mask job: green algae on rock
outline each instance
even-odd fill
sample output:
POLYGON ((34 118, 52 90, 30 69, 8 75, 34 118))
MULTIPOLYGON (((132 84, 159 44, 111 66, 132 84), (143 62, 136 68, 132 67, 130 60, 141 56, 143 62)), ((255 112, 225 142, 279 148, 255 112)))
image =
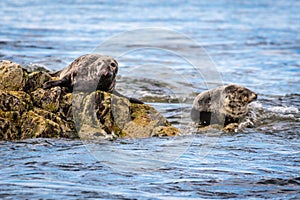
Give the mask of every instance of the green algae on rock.
POLYGON ((8 119, 10 118, 4 118, 0 117, 0 140, 6 140, 8 141, 12 140, 19 139, 19 131, 17 127, 8 119))
POLYGON ((70 133, 74 132, 73 129, 72 123, 66 121, 62 119, 55 114, 38 108, 34 108, 34 109, 27 112, 28 113, 23 114, 21 121, 22 121, 21 130, 21 138, 19 139, 34 138, 40 137, 49 138, 57 138, 62 137, 66 138, 75 137, 68 133, 70 133))
POLYGON ((174 128, 161 114, 152 107, 148 105, 144 104, 142 105, 136 104, 131 106, 131 113, 132 119, 129 123, 128 122, 124 128, 124 130, 128 133, 127 137, 133 138, 140 137, 162 136, 174 136, 178 134, 178 129, 174 128))
POLYGON ((22 89, 25 84, 24 74, 24 70, 22 69, 21 65, 17 64, 7 60, 4 60, 0 61, 0 90, 8 90, 15 91, 22 90, 22 89))
POLYGON ((157 111, 151 106, 144 104, 131 104, 128 99, 104 92, 100 91, 96 91, 90 94, 89 94, 83 98, 82 109, 78 111, 78 117, 81 119, 79 123, 79 135, 82 139, 93 140, 98 138, 113 139, 118 137, 123 138, 140 138, 168 136, 174 136, 178 134, 178 129, 174 127, 157 111))
POLYGON ((54 87, 50 89, 43 89, 42 87, 45 82, 56 79, 56 77, 52 77, 46 70, 29 72, 18 64, 8 61, 0 61, 0 140, 17 140, 40 137, 51 138, 78 138, 91 140, 100 139, 131 138, 174 136, 179 133, 178 129, 174 127, 157 111, 151 106, 144 104, 138 104, 130 103, 128 99, 104 92, 100 91, 96 91, 89 94, 79 93, 74 92, 70 93, 64 88, 58 87, 54 87))
POLYGON ((35 71, 31 73, 29 73, 24 86, 23 90, 27 92, 32 92, 38 89, 38 88, 42 88, 43 84, 48 81, 52 79, 51 75, 43 71, 35 71))
POLYGON ((69 94, 60 91, 60 88, 54 88, 48 92, 41 89, 43 83, 52 78, 51 75, 45 72, 33 72, 28 74, 26 70, 19 65, 10 61, 0 61, 0 128, 0 140, 17 140, 29 138, 44 137, 64 137, 69 138, 78 137, 73 126, 73 121, 66 114, 66 112, 69 116, 71 105, 69 98, 69 94))
POLYGON ((31 93, 34 104, 36 106, 51 112, 57 112, 59 109, 60 108, 61 94, 62 93, 61 88, 57 87, 54 87, 49 90, 45 90, 41 88, 40 88, 36 90, 31 93))
POLYGON ((33 107, 30 95, 22 91, 1 91, 0 89, 0 107, 1 111, 16 111, 20 113, 21 114, 26 111, 33 107))

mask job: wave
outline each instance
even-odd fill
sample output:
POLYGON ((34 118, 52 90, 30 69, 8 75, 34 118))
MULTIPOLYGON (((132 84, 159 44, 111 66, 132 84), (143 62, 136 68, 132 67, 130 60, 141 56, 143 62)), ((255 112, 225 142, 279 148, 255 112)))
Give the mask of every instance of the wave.
MULTIPOLYGON (((268 133, 277 133, 292 134, 296 134, 300 136, 300 114, 299 109, 296 105, 291 102, 289 106, 285 105, 270 105, 270 103, 264 103, 267 102, 263 100, 261 101, 253 102, 249 108, 249 113, 241 123, 239 129, 242 131, 247 132, 247 128, 252 128, 252 130, 259 132, 268 133)), ((279 103, 281 102, 276 102, 279 103)))

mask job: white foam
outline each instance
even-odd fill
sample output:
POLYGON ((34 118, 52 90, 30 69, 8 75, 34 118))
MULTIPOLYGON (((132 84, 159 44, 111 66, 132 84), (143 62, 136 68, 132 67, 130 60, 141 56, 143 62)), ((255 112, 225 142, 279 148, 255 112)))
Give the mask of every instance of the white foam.
POLYGON ((250 102, 250 106, 249 104, 250 108, 256 108, 260 109, 263 108, 262 103, 258 102, 259 101, 255 101, 251 103, 250 102))
POLYGON ((274 107, 268 108, 269 111, 277 113, 299 113, 299 109, 293 106, 276 106, 274 107))

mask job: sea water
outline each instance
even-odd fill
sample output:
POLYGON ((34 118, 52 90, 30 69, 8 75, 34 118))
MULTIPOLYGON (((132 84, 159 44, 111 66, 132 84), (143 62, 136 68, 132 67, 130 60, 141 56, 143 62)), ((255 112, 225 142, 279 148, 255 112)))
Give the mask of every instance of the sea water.
MULTIPOLYGON (((153 138, 134 140, 107 141, 93 144, 78 140, 56 139, 34 139, 10 142, 0 141, 0 199, 84 199, 88 198, 111 199, 239 199, 251 198, 264 199, 300 199, 300 34, 300 2, 291 0, 265 1, 147 1, 98 1, 94 0, 82 1, 33 1, 1 0, 0 5, 0 58, 12 60, 25 66, 37 64, 54 71, 62 69, 80 55, 93 52, 106 41, 125 32, 149 27, 161 30, 171 30, 193 40, 195 44, 183 49, 185 41, 171 35, 152 41, 156 44, 165 45, 165 49, 138 49, 133 52, 127 52, 117 60, 120 66, 117 87, 121 93, 143 99, 157 109, 174 125, 182 130, 183 136, 172 138, 153 138), (196 134, 190 128, 189 110, 193 99, 196 95, 213 84, 228 84, 231 83, 242 85, 258 93, 258 100, 250 105, 250 113, 235 133, 224 133, 217 130, 196 134), (193 66, 181 56, 165 51, 170 44, 174 50, 178 48, 188 55, 195 55, 195 51, 199 52, 199 45, 209 57, 220 77, 219 83, 209 83, 203 73, 195 72, 197 66, 193 66)), ((130 48, 141 36, 129 38, 125 46, 130 48)))

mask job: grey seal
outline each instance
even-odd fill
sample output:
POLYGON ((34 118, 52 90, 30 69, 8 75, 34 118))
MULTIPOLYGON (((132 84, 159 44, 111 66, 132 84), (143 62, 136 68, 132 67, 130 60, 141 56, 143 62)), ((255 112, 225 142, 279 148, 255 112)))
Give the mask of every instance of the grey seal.
POLYGON ((212 124, 218 124, 224 126, 224 127, 232 123, 239 123, 242 118, 247 114, 248 110, 248 104, 257 99, 257 94, 250 90, 242 86, 231 84, 232 85, 227 85, 208 90, 201 93, 194 99, 193 106, 191 112, 191 117, 193 121, 197 123, 201 126, 206 126, 212 124))
MULTIPOLYGON (((57 80, 53 80, 46 82, 43 86, 44 89, 49 89, 56 86, 64 87, 68 88, 69 92, 73 92, 74 88, 77 91, 91 92, 96 90, 100 90, 106 92, 113 93, 119 96, 126 97, 119 93, 115 89, 117 73, 118 73, 118 65, 117 61, 113 58, 109 56, 97 54, 86 54, 74 60, 70 65, 63 69, 51 75, 60 78, 57 80)), ((140 100, 133 98, 125 97, 128 98, 131 103, 137 103, 144 104, 140 100)))

